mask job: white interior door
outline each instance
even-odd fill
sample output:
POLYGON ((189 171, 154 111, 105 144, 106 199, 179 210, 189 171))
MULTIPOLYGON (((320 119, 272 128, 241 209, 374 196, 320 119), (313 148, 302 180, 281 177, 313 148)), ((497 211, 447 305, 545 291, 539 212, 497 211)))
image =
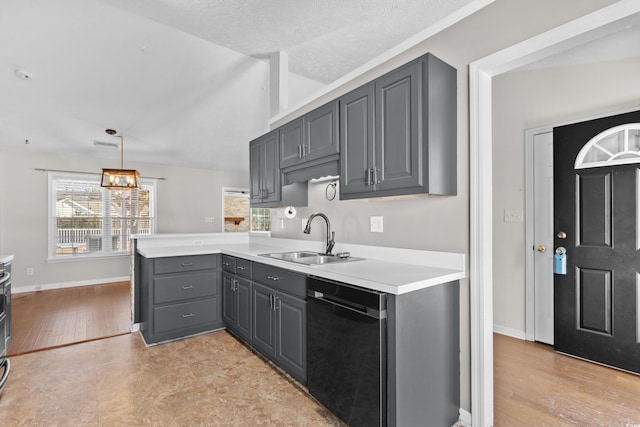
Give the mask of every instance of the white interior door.
POLYGON ((533 134, 534 207, 533 241, 534 261, 533 276, 534 288, 534 339, 543 343, 554 344, 554 312, 553 271, 553 166, 553 131, 533 134))

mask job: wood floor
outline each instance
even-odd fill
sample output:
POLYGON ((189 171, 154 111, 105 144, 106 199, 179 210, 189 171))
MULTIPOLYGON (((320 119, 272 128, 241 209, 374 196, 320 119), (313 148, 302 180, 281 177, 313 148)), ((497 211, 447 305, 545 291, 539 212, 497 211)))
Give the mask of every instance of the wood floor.
POLYGON ((525 426, 605 426, 640 427, 640 376, 635 375, 556 353, 548 345, 520 340, 494 333, 494 406, 496 427, 525 426))
POLYGON ((130 300, 130 282, 118 282, 97 285, 24 293, 12 294, 13 339, 7 354, 11 356, 122 334, 130 332, 131 317, 130 300))

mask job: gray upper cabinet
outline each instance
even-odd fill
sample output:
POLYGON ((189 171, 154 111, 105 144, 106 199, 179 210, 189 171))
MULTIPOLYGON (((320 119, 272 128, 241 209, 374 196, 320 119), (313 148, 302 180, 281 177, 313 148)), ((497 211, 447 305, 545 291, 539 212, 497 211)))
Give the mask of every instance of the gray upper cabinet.
POLYGON ((259 207, 261 205, 267 205, 279 202, 281 188, 280 184, 278 130, 275 130, 268 133, 255 140, 250 143, 250 200, 251 206, 259 207))
POLYGON ((301 163, 304 161, 304 153, 303 118, 301 117, 282 126, 279 130, 280 167, 283 168, 301 163))
POLYGON ((351 92, 340 99, 341 178, 340 183, 341 199, 350 199, 428 193, 446 195, 455 195, 457 190, 456 175, 457 161, 456 157, 457 137, 456 113, 457 79, 455 69, 432 55, 427 54, 351 92))
POLYGON ((280 168, 283 169, 324 158, 339 153, 338 130, 338 102, 335 101, 322 106, 299 118, 279 128, 280 132, 280 168))
POLYGON ((345 195, 361 193, 373 190, 370 186, 372 178, 371 169, 374 159, 374 84, 370 83, 355 90, 344 96, 340 101, 340 141, 341 147, 340 184, 341 198, 345 198, 345 195))

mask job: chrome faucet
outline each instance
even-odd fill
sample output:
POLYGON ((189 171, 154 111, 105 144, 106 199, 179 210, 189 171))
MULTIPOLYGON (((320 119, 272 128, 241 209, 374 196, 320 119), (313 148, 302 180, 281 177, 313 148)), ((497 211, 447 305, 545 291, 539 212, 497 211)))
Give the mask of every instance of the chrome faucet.
POLYGON ((303 232, 306 234, 310 234, 311 228, 311 223, 314 218, 318 216, 322 217, 325 220, 327 228, 326 242, 326 246, 325 255, 331 255, 332 250, 335 244, 334 238, 335 236, 335 232, 331 232, 330 223, 329 219, 325 214, 321 213, 314 213, 309 217, 303 232))

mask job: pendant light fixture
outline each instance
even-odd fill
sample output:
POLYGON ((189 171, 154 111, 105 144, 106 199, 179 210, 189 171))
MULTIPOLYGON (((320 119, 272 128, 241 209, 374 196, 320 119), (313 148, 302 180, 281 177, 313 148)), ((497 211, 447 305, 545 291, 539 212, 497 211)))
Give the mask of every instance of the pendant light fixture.
POLYGON ((110 135, 120 137, 121 158, 120 169, 103 169, 101 183, 101 187, 116 190, 133 190, 140 189, 140 173, 136 170, 124 169, 124 140, 123 136, 112 129, 106 129, 105 132, 110 135))

